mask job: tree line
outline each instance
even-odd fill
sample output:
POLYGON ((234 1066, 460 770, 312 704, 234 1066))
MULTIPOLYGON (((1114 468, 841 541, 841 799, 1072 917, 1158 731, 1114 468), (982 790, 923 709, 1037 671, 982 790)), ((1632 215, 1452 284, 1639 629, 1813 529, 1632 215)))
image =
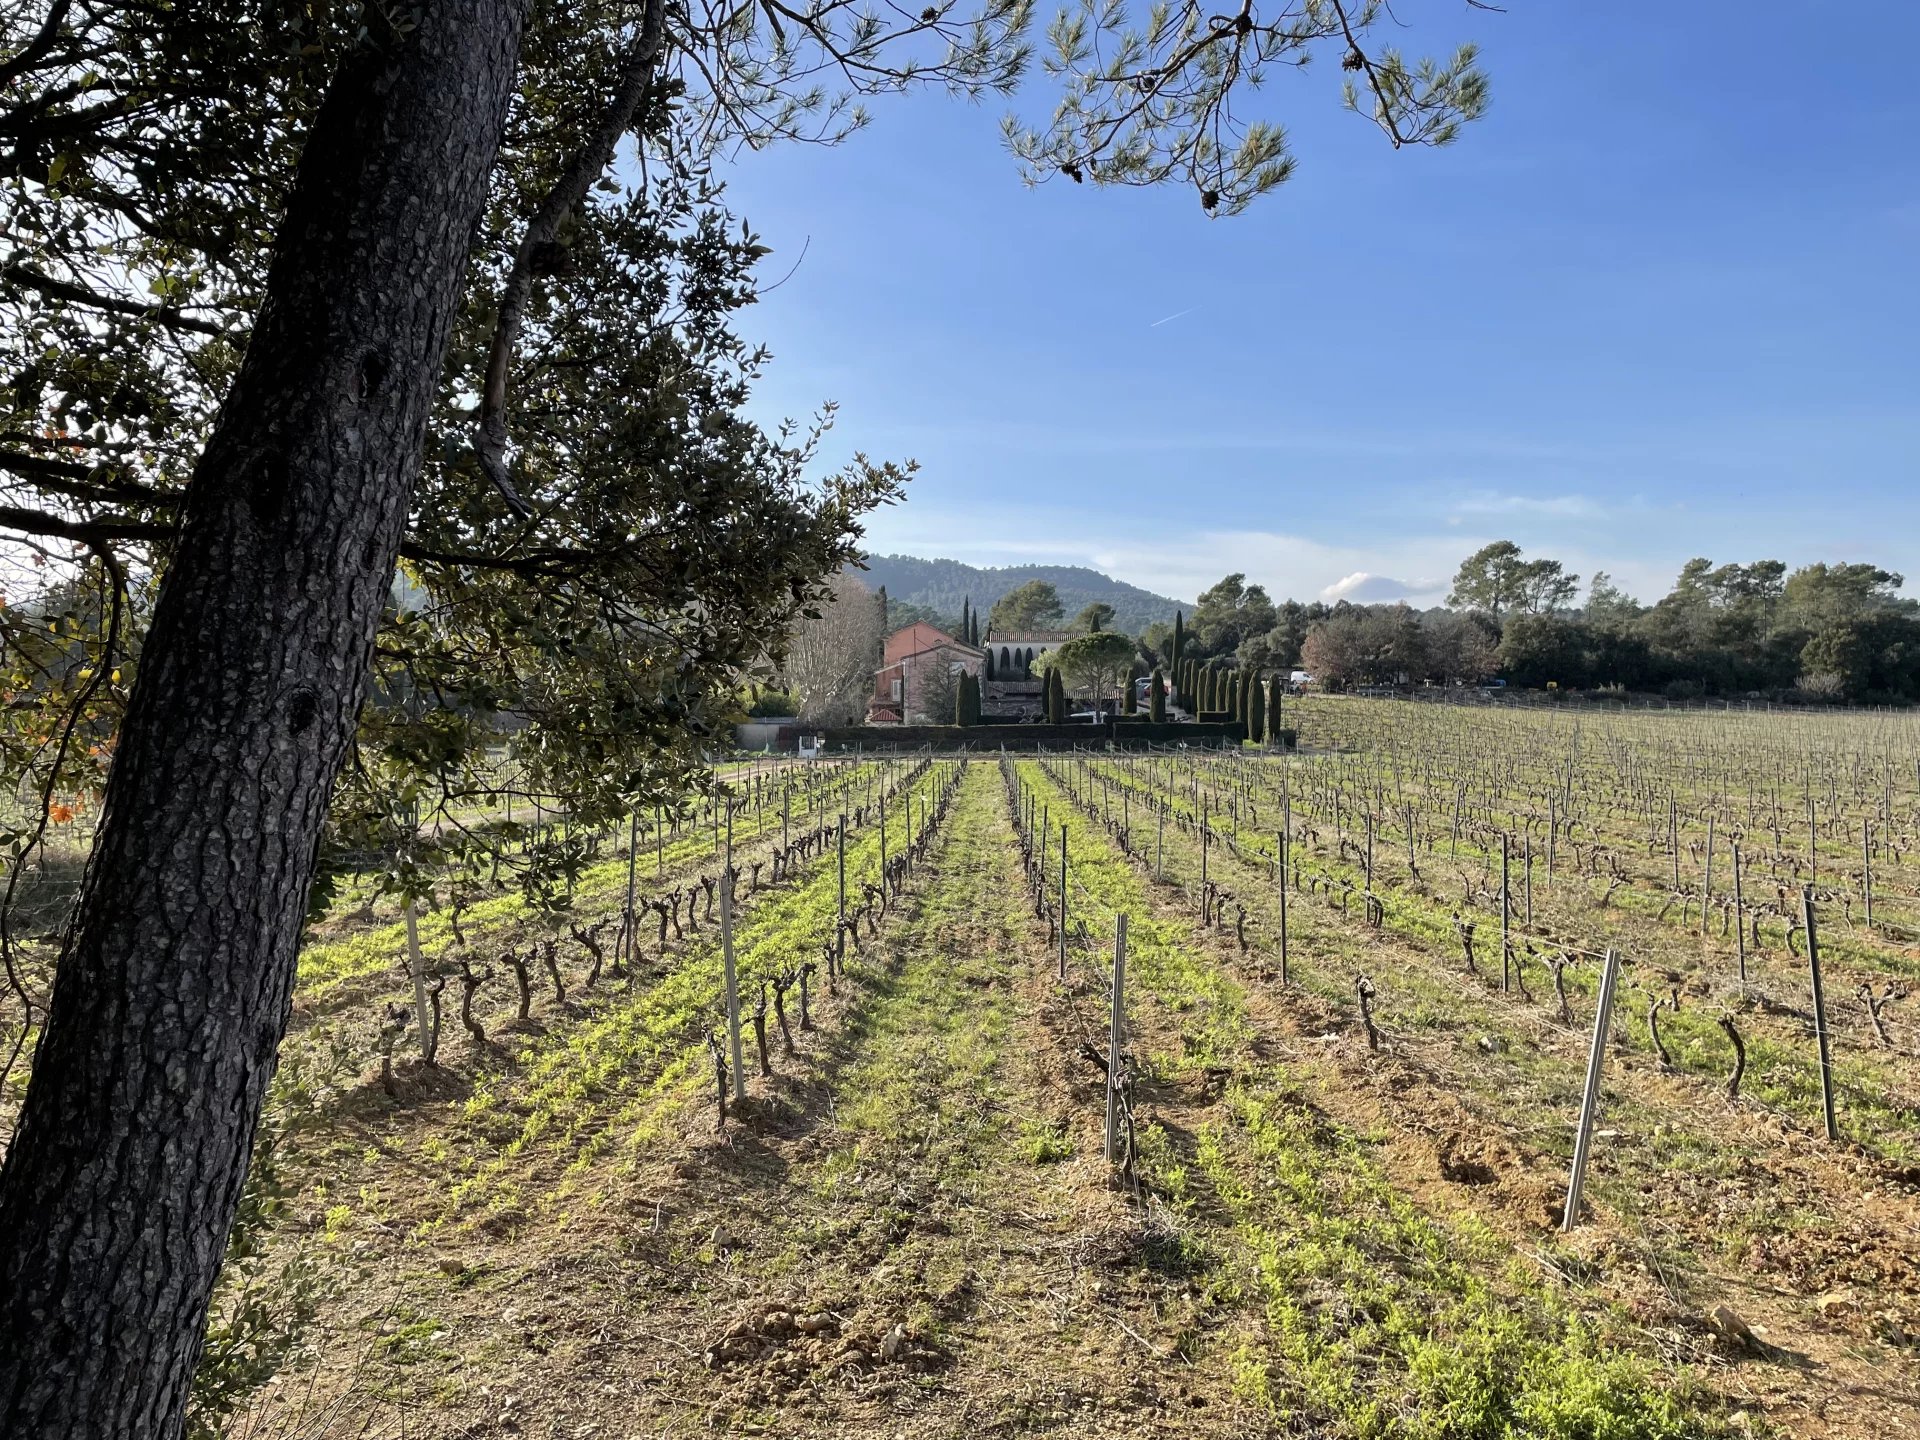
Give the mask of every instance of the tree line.
MULTIPOLYGON (((1272 601, 1263 587, 1233 573, 1205 592, 1179 626, 1181 656, 1214 669, 1237 668, 1259 673, 1304 668, 1329 689, 1374 685, 1470 685, 1498 678, 1523 687, 1662 693, 1673 698, 1742 695, 1787 699, 1899 702, 1920 698, 1920 603, 1899 594, 1904 577, 1871 564, 1818 562, 1791 569, 1779 560, 1718 564, 1703 558, 1688 560, 1669 592, 1651 605, 1639 603, 1602 571, 1586 587, 1557 560, 1528 557, 1510 540, 1485 546, 1461 564, 1445 605, 1422 610, 1407 605, 1272 601)), ((1177 627, 1156 624, 1140 637, 1149 658, 1172 658, 1177 627)))

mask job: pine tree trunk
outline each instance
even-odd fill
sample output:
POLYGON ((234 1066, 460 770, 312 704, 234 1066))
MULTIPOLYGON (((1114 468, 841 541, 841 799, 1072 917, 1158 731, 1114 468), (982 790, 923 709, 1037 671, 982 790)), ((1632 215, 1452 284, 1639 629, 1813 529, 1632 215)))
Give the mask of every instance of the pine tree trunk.
POLYGON ((349 747, 470 246, 512 92, 527 0, 427 0, 409 33, 366 40, 337 75, 306 144, 252 340, 188 490, 184 528, 161 589, 15 1140, 0 1171, 0 1435, 92 1440, 179 1436, 209 1303, 289 1008, 299 936, 331 788, 349 747))

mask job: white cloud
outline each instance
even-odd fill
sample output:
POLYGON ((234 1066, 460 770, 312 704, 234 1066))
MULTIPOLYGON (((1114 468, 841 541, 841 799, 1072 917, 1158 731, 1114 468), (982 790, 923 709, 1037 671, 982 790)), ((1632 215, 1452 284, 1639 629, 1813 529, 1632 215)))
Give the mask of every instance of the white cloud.
POLYGON ((1430 581, 1409 582, 1364 571, 1355 571, 1319 591, 1321 600, 1331 603, 1344 599, 1357 604, 1372 604, 1419 600, 1427 604, 1431 595, 1442 587, 1430 581))

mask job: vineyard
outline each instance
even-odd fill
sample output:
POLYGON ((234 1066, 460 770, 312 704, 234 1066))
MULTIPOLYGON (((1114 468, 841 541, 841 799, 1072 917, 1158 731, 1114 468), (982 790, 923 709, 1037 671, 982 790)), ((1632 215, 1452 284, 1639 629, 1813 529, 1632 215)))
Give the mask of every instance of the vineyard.
POLYGON ((1904 1434, 1920 1424, 1920 1061, 1910 979, 1920 967, 1920 737, 1904 716, 1560 715, 1326 699, 1288 703, 1302 749, 749 761, 717 772, 712 796, 598 836, 560 912, 507 891, 451 909, 342 890, 303 951, 294 1019, 225 1275, 195 1405, 200 1434, 476 1436, 1090 1434, 1645 1437, 1904 1434), (1567 1212, 1577 1148, 1584 1190, 1567 1212))

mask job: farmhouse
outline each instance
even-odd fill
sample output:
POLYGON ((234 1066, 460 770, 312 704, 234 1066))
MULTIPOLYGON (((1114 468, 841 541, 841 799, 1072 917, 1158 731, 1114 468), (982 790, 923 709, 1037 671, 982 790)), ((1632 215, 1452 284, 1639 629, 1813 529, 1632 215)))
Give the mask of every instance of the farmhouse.
POLYGON ((883 646, 883 664, 875 671, 875 682, 867 713, 868 723, 951 723, 954 718, 951 709, 953 687, 960 673, 981 677, 985 667, 984 652, 927 623, 918 622, 888 635, 883 646))

